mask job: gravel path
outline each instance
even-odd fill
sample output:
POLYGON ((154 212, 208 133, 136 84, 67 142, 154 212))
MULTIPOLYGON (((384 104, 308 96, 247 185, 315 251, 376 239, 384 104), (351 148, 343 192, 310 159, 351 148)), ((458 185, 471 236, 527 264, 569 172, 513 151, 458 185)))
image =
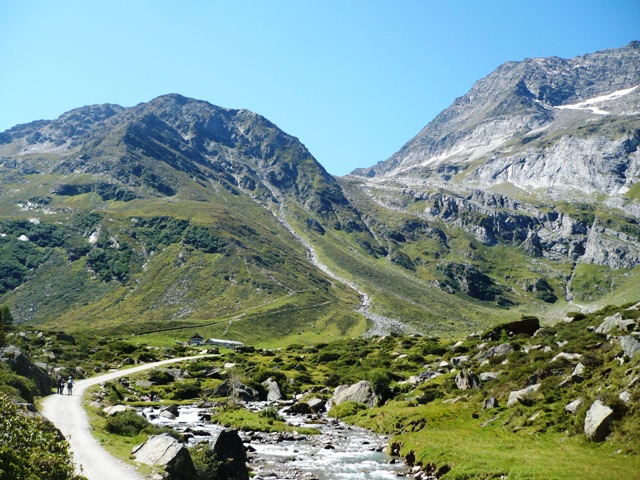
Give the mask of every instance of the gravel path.
POLYGON ((54 423, 69 442, 76 466, 76 472, 86 477, 90 480, 144 480, 144 477, 137 473, 135 468, 115 458, 105 451, 98 442, 91 434, 87 416, 82 406, 82 396, 88 387, 127 375, 167 364, 204 357, 200 355, 195 356, 171 359, 142 365, 101 375, 87 379, 76 381, 72 395, 61 395, 54 394, 44 398, 42 404, 42 414, 54 423))

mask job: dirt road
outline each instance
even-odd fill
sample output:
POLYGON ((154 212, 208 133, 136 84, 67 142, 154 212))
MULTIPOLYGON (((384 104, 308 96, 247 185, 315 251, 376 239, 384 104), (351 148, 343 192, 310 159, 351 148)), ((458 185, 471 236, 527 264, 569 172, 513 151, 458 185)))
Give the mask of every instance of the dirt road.
POLYGON ((82 406, 82 396, 88 387, 127 375, 167 364, 205 357, 201 355, 167 360, 146 364, 109 373, 87 379, 76 381, 73 391, 73 395, 62 395, 53 394, 45 398, 42 403, 42 414, 54 423, 57 428, 62 432, 69 442, 73 453, 77 473, 85 476, 90 480, 144 480, 144 477, 137 473, 133 467, 118 460, 106 452, 91 434, 87 416, 82 406))

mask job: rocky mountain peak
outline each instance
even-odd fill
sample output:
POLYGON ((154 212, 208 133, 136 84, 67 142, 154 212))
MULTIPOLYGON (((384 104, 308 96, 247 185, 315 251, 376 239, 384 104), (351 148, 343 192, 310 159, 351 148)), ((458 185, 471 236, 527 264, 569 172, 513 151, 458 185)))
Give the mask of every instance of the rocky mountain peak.
POLYGON ((567 195, 570 190, 588 196, 595 192, 616 196, 623 195, 638 181, 639 161, 636 145, 640 106, 640 42, 633 42, 623 48, 606 50, 569 59, 555 57, 526 59, 519 62, 507 61, 489 75, 475 83, 469 92, 455 101, 390 158, 371 167, 356 170, 351 174, 368 178, 394 179, 406 184, 412 184, 418 181, 449 182, 451 186, 466 184, 475 188, 491 188, 497 185, 507 184, 552 199, 567 195))

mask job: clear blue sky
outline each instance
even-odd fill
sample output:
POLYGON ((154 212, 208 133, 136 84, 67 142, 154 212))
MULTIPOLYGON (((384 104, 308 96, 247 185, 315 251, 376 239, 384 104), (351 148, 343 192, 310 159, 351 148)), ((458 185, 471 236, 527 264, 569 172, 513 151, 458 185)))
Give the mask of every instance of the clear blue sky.
POLYGON ((388 158, 457 97, 505 61, 553 55, 565 58, 623 45, 640 38, 640 0, 383 0, 192 0, 188 1, 140 0, 0 0, 0 131, 38 119, 52 119, 75 107, 108 102, 129 107, 167 93, 178 93, 228 108, 246 108, 261 114, 302 141, 330 173, 341 175, 388 158))

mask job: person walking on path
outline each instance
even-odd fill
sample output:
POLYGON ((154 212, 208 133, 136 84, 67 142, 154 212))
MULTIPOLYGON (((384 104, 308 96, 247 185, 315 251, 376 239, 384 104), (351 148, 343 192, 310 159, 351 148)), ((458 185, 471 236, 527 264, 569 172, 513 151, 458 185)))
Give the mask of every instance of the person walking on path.
POLYGON ((64 392, 64 379, 60 376, 57 381, 57 393, 59 394, 63 394, 64 392))
POLYGON ((71 376, 68 378, 67 385, 68 395, 72 395, 72 391, 74 383, 73 379, 71 376))

